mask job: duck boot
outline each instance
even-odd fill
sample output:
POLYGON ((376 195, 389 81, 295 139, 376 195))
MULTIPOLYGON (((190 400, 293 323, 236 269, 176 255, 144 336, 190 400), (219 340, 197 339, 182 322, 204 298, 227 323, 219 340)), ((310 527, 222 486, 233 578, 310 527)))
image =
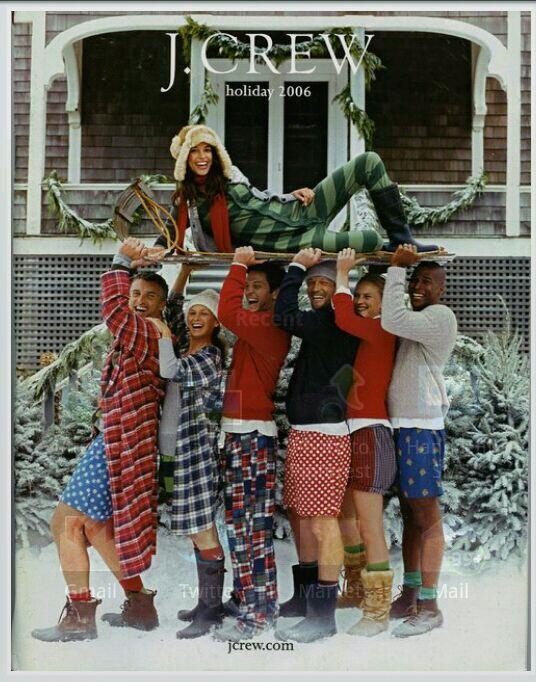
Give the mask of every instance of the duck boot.
POLYGON ((88 601, 67 601, 61 612, 58 624, 52 627, 33 630, 31 634, 35 639, 48 642, 62 642, 88 640, 97 638, 97 631, 95 615, 97 606, 101 603, 101 599, 92 599, 88 601))
POLYGON ((343 586, 342 591, 337 600, 337 608, 342 608, 361 607, 364 595, 361 574, 362 569, 366 567, 367 561, 365 552, 355 553, 349 553, 345 552, 344 556, 343 579, 343 586))
POLYGON ((362 606, 363 612, 362 618, 353 626, 348 630, 348 634, 360 636, 371 637, 376 635, 388 629, 389 623, 389 615, 391 603, 391 595, 393 579, 393 570, 379 571, 367 571, 365 567, 362 571, 362 580, 364 592, 364 597, 362 606))
POLYGON ((306 566, 298 564, 292 566, 293 582, 293 595, 290 600, 279 605, 279 617, 298 617, 306 615, 307 594, 313 584, 317 582, 318 578, 318 565, 306 566))
POLYGON ((216 625, 222 624, 223 616, 223 610, 222 597, 225 571, 224 564, 224 559, 218 560, 205 561, 196 556, 198 562, 199 588, 199 600, 194 617, 187 627, 177 632, 176 636, 180 639, 192 639, 205 635, 216 625))
POLYGON ((405 215, 398 186, 394 183, 382 189, 369 191, 370 196, 373 203, 379 220, 389 239, 382 247, 384 251, 394 252, 400 244, 411 244, 417 247, 417 252, 427 252, 439 250, 437 245, 427 245, 417 242, 413 237, 405 215))
POLYGON ((147 590, 146 592, 138 592, 126 591, 126 598, 124 602, 121 606, 121 613, 107 613, 102 616, 101 620, 108 623, 113 627, 130 627, 147 631, 155 629, 159 624, 158 614, 154 606, 154 601, 157 591, 151 591, 147 590))
POLYGON ((315 582, 307 592, 307 608, 306 617, 294 626, 288 629, 276 632, 276 638, 283 641, 291 640, 302 643, 309 643, 335 635, 337 632, 335 618, 335 613, 338 585, 325 585, 315 582))

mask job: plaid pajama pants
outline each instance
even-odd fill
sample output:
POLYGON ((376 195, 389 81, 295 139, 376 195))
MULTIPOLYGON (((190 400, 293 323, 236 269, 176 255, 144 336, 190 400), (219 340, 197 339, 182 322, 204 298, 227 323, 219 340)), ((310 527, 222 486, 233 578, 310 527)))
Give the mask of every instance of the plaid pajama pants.
MULTIPOLYGON (((347 204, 353 195, 361 189, 375 190, 382 189, 392 184, 381 158, 375 152, 366 152, 355 157, 331 173, 314 187, 315 198, 307 207, 299 201, 285 203, 275 199, 264 201, 253 197, 248 187, 243 184, 230 184, 227 188, 229 211, 233 243, 237 246, 247 245, 273 252, 294 252, 306 247, 317 247, 329 252, 336 252, 348 246, 359 252, 370 252, 381 247, 383 240, 374 229, 335 232, 327 229, 328 225, 347 204)), ((209 222, 208 207, 199 209, 202 222, 209 222)))
POLYGON ((240 598, 240 614, 238 618, 238 627, 253 633, 260 631, 276 617, 278 612, 277 599, 276 569, 273 540, 273 526, 275 507, 276 461, 275 439, 255 432, 240 434, 226 434, 225 447, 225 516, 227 533, 232 560, 234 589, 240 598))

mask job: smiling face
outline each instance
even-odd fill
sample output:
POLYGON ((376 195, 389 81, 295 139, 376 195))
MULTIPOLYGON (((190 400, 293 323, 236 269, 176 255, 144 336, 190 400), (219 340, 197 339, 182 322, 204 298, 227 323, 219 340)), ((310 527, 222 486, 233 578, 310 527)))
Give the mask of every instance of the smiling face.
POLYGON ((209 172, 212 166, 213 156, 212 148, 208 143, 200 142, 199 144, 191 148, 188 157, 188 166, 195 175, 206 176, 209 172))
POLYGON ((312 309, 315 310, 322 308, 330 303, 335 290, 335 282, 328 278, 321 276, 316 277, 314 276, 306 279, 307 293, 312 309))
POLYGON ((247 275, 245 290, 244 292, 247 303, 248 311, 257 312, 272 310, 277 292, 271 292, 266 273, 259 271, 250 271, 247 275))
POLYGON ((445 289, 445 274, 443 269, 439 268, 431 268, 424 265, 416 268, 412 274, 408 286, 408 291, 412 307, 416 311, 421 310, 431 305, 438 303, 445 289))
POLYGON ((360 282, 356 287, 354 295, 354 307, 358 315, 364 318, 374 318, 379 316, 381 312, 381 307, 382 295, 378 287, 374 284, 370 282, 360 282))
POLYGON ((144 317, 152 317, 159 318, 166 305, 166 298, 162 289, 156 282, 139 279, 134 279, 131 285, 129 299, 129 308, 144 317))
POLYGON ((203 305, 197 304, 191 306, 188 310, 186 322, 189 331, 190 339, 200 340, 205 339, 211 340, 214 329, 220 325, 217 320, 210 310, 203 305))

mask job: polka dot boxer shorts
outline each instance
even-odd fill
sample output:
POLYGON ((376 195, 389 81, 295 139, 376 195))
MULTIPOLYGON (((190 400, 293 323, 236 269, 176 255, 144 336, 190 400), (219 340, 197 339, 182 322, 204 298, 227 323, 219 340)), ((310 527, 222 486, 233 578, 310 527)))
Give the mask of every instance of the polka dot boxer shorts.
POLYGON ((60 496, 62 502, 82 512, 91 518, 98 521, 105 521, 111 518, 113 512, 103 435, 99 434, 90 444, 76 467, 70 480, 60 496))
POLYGON ((301 431, 290 428, 285 465, 284 498, 284 506, 293 508, 299 516, 339 516, 349 473, 351 456, 351 444, 349 435, 342 436, 328 435, 317 432, 301 431))

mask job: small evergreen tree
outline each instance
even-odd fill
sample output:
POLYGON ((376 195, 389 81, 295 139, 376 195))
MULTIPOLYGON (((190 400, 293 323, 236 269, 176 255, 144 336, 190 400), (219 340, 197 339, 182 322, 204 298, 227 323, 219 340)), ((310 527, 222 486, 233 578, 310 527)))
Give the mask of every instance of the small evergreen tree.
POLYGON ((58 496, 68 480, 80 456, 84 452, 91 437, 91 418, 96 407, 98 392, 98 378, 96 373, 85 378, 78 390, 69 392, 68 396, 61 408, 60 422, 43 432, 41 404, 33 401, 28 390, 18 384, 16 395, 14 434, 15 486, 15 515, 17 540, 26 545, 29 541, 28 532, 32 531, 40 535, 47 535, 49 518, 58 496))
POLYGON ((528 359, 521 351, 521 336, 511 333, 508 326, 502 334, 488 333, 485 343, 486 351, 472 367, 472 379, 476 400, 469 424, 464 423, 464 435, 457 440, 457 482, 461 492, 463 513, 463 524, 457 533, 454 548, 473 551, 476 562, 493 557, 504 559, 514 552, 521 552, 525 546, 527 534, 528 500, 529 369, 528 359))

